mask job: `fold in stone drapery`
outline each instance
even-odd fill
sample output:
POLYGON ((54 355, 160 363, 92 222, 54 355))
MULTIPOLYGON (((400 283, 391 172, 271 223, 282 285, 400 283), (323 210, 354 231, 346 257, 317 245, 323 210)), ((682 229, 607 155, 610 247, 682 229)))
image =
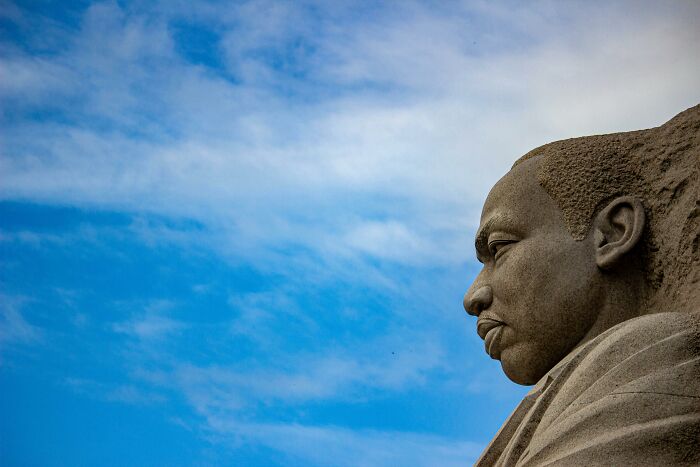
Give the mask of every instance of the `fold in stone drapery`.
POLYGON ((700 355, 700 316, 686 313, 662 313, 634 319, 620 324, 573 351, 533 387, 499 431, 475 465, 480 466, 604 465, 700 465, 700 355))
POLYGON ((563 381, 562 375, 568 368, 570 372, 573 366, 567 364, 572 360, 579 361, 582 357, 583 348, 573 352, 566 357, 543 377, 527 394, 504 424, 476 462, 474 466, 483 467, 515 465, 518 459, 527 453, 527 448, 530 440, 548 406, 548 402, 555 393, 552 385, 556 380, 559 384, 563 381))

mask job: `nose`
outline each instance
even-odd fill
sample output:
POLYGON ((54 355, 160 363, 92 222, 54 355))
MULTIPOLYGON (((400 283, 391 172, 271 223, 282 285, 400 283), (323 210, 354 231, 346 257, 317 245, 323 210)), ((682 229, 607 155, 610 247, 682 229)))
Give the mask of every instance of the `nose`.
POLYGON ((484 285, 473 291, 468 291, 464 298, 464 307, 468 314, 478 317, 482 312, 490 306, 493 300, 493 293, 491 287, 487 285, 484 285))

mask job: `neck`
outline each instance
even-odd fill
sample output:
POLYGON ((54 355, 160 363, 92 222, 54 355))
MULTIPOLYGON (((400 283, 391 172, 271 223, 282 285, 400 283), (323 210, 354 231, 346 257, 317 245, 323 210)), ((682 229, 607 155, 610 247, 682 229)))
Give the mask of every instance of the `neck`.
POLYGON ((648 297, 646 284, 641 274, 636 271, 623 270, 619 272, 601 274, 601 280, 599 286, 601 290, 599 307, 600 311, 596 320, 579 344, 581 345, 616 325, 620 323, 644 314, 648 297))

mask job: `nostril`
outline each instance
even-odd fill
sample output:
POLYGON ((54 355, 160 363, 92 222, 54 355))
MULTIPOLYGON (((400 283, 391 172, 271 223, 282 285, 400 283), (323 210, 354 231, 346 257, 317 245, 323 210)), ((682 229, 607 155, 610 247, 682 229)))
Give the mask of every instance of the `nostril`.
POLYGON ((467 298, 469 299, 465 299, 465 309, 469 315, 476 316, 478 317, 482 310, 482 308, 479 303, 473 300, 473 298, 467 298))
POLYGON ((464 308, 470 315, 479 316, 482 311, 490 306, 493 300, 492 291, 489 286, 482 286, 471 294, 467 293, 464 298, 464 308))

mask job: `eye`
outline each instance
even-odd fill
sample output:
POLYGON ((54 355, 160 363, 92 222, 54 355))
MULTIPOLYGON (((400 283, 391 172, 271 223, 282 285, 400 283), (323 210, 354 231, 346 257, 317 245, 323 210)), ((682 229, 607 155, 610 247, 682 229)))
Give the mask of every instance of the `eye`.
POLYGON ((515 242, 511 240, 496 240, 498 241, 493 241, 488 244, 489 251, 492 257, 496 260, 506 251, 508 246, 515 242))

